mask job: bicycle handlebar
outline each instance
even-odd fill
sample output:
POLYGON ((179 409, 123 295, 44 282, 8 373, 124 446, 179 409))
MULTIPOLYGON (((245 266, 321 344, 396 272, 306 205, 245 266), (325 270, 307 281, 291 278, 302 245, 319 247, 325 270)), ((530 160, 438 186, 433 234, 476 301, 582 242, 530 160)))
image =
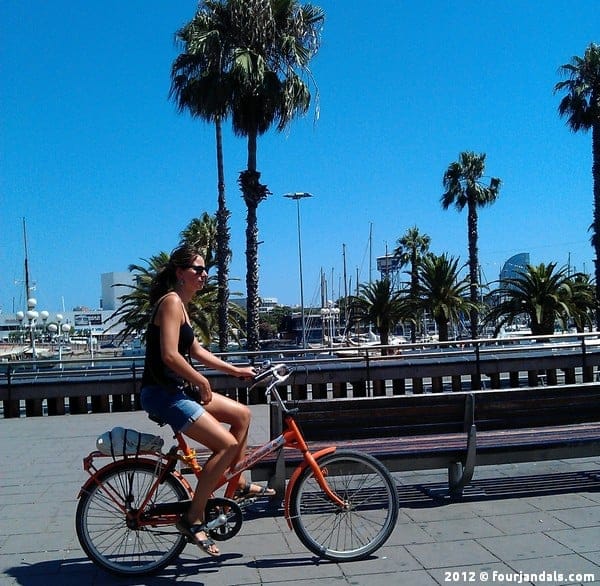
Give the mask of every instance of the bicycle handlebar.
POLYGON ((271 365, 269 361, 263 365, 258 373, 253 379, 253 383, 251 387, 252 388, 259 383, 267 379, 272 378, 270 382, 269 386, 274 386, 282 383, 286 381, 288 377, 292 374, 293 370, 286 365, 282 363, 271 365))

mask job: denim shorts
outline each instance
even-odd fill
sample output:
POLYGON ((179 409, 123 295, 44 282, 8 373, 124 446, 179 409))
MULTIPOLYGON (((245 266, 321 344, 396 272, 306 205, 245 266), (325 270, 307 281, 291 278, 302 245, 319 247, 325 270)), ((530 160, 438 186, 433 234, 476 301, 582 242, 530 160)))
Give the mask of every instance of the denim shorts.
POLYGON ((183 391, 172 391, 159 386, 151 385, 141 389, 140 397, 142 408, 150 415, 156 417, 173 428, 174 432, 183 432, 197 419, 205 412, 204 407, 195 401, 191 400, 183 391))

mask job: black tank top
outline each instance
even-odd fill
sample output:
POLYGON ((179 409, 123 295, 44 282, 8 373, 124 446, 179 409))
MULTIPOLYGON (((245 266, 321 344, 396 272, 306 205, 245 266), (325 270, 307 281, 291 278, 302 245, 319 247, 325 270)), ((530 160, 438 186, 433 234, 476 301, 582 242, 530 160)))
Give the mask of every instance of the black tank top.
MULTIPOLYGON (((160 340, 160 327, 154 323, 154 318, 159 307, 165 297, 163 297, 154 308, 146 334, 146 348, 144 369, 142 379, 142 386, 158 385, 175 390, 184 386, 186 381, 180 376, 166 366, 162 359, 160 340)), ((194 333, 192 328, 186 320, 180 327, 178 345, 178 352, 190 362, 189 352, 194 340, 194 333)))

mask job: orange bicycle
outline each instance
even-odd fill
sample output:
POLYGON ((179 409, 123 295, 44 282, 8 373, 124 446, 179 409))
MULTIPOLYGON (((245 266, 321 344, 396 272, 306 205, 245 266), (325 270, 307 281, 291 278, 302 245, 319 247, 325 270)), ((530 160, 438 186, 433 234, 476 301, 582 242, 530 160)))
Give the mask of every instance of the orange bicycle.
MULTIPOLYGON (((285 518, 303 544, 317 556, 336 561, 351 561, 365 558, 381 547, 391 534, 397 521, 399 505, 395 481, 383 464, 367 454, 350 450, 338 450, 334 445, 312 454, 294 418, 294 410, 286 407, 276 388, 287 380, 292 371, 284 364, 273 365, 267 364, 254 379, 254 384, 266 382, 266 395, 278 403, 284 414, 284 430, 278 437, 251 451, 243 460, 224 474, 218 488, 224 487, 224 496, 210 499, 207 505, 206 518, 210 536, 219 541, 232 538, 239 532, 243 521, 243 508, 232 499, 240 474, 268 455, 285 446, 300 450, 304 460, 293 473, 286 487, 284 502, 285 518)), ((176 467, 180 461, 197 475, 201 469, 194 450, 189 447, 181 434, 175 433, 176 444, 167 452, 143 452, 117 459, 98 469, 93 460, 106 455, 98 451, 91 452, 84 460, 84 468, 91 476, 81 488, 76 515, 76 532, 83 550, 94 563, 114 574, 132 576, 157 572, 175 560, 187 544, 187 538, 176 530, 175 523, 189 505, 194 490, 176 467)))

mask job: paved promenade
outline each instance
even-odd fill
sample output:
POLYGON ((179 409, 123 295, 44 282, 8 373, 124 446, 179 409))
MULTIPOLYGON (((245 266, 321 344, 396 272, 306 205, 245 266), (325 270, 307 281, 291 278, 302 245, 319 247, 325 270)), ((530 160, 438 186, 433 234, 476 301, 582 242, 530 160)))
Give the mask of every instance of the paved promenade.
MULTIPOLYGON (((600 458, 479 468, 463 502, 437 503, 428 496, 428 490, 445 481, 445 471, 397 474, 401 508, 398 525, 389 541, 370 560, 340 564, 317 560, 288 529, 280 510, 271 511, 257 503, 234 539, 220 543, 222 555, 217 562, 189 544, 177 563, 158 576, 135 580, 118 579, 96 568, 82 553, 75 534, 74 519, 78 489, 86 477, 81 465, 82 457, 94 449, 96 436, 118 424, 160 434, 170 443, 169 433, 152 424, 143 413, 117 413, 0 420, 0 584, 30 586, 141 584, 161 586, 175 582, 221 586, 271 584, 275 586, 311 584, 367 586, 469 584, 600 584, 600 458)), ((256 406, 252 441, 263 441, 267 434, 267 415, 265 406, 256 406)))

